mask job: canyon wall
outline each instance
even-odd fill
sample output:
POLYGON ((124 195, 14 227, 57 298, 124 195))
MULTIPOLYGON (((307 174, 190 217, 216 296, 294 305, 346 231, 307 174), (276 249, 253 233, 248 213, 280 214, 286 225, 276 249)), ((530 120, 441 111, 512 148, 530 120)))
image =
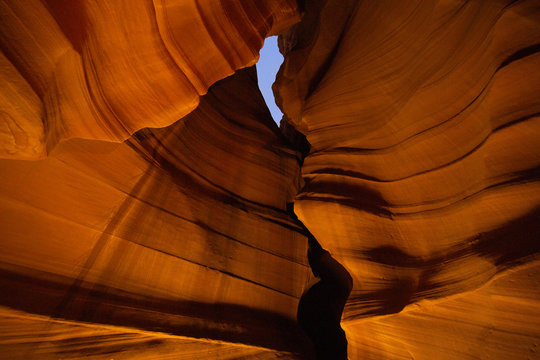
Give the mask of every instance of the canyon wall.
POLYGON ((287 146, 266 109, 256 84, 254 67, 243 70, 212 87, 194 112, 167 128, 140 130, 126 142, 118 143, 73 139, 60 143, 46 159, 38 161, 0 160, 2 171, 2 252, 0 256, 2 293, 1 306, 6 325, 0 341, 0 352, 11 358, 57 358, 61 353, 68 357, 101 356, 118 351, 120 357, 137 358, 138 349, 149 358, 158 358, 164 346, 164 356, 190 356, 194 358, 236 358, 285 355, 298 352, 302 338, 295 325, 296 307, 309 271, 305 259, 306 241, 299 228, 285 212, 286 200, 293 198, 298 189, 299 155, 287 146), (234 343, 249 345, 238 347, 234 343))
POLYGON ((108 1, 23 1, 5 0, 0 3, 1 19, 2 79, 5 84, 0 101, 3 111, 0 158, 37 159, 44 157, 60 141, 71 138, 81 138, 121 142, 143 127, 162 127, 170 125, 193 110, 210 85, 232 74, 238 69, 255 64, 265 37, 280 32, 299 19, 296 2, 291 0, 267 1, 184 1, 180 0, 108 1))
POLYGON ((312 147, 301 170, 305 183, 295 202, 296 212, 314 234, 354 276, 355 285, 342 319, 349 341, 349 354, 352 359, 516 359, 537 358, 536 349, 540 335, 539 258, 540 240, 540 3, 536 1, 349 1, 318 1, 298 24, 282 37, 280 47, 287 57, 274 86, 288 122, 281 127, 295 127, 305 134, 312 147))
POLYGON ((355 285, 342 317, 351 359, 535 359, 540 338, 540 155, 540 5, 539 1, 329 1, 180 1, 4 1, 0 1, 2 62, 0 175, 0 358, 21 359, 93 358, 98 359, 236 359, 309 358, 309 346, 295 323, 298 300, 310 280, 305 235, 286 211, 286 203, 295 200, 295 211, 317 238, 351 273, 355 285), (285 60, 273 89, 285 116, 278 131, 256 86, 255 62, 265 37, 277 33, 285 60))
POLYGON ((99 358, 171 358, 218 359, 291 357, 302 352, 302 337, 295 324, 297 303, 308 277, 305 236, 284 209, 298 191, 301 156, 289 146, 270 116, 257 86, 254 64, 265 37, 300 19, 295 1, 200 2, 170 1, 26 2, 2 1, 2 45, 4 55, 2 101, 2 157, 0 161, 1 241, 0 263, 1 305, 0 358, 18 359, 99 358))

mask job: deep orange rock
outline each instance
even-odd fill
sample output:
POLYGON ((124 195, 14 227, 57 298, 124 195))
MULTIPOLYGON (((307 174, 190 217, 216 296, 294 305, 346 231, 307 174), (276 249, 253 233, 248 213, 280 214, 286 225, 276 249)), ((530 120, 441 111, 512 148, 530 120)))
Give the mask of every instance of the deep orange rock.
POLYGON ((0 161, 0 356, 12 359, 102 358, 160 358, 235 359, 308 358, 308 351, 295 323, 297 301, 312 279, 307 265, 305 236, 284 209, 294 198, 296 213, 317 238, 351 273, 355 284, 342 318, 351 359, 535 359, 540 338, 539 249, 540 227, 540 55, 540 6, 537 1, 304 1, 299 8, 294 1, 31 1, 0 2, 2 105, 0 161), (279 33, 285 60, 273 90, 285 116, 281 133, 273 123, 256 86, 254 68, 239 70, 254 64, 265 36, 279 33), (303 133, 311 145, 309 152, 301 145, 303 133))
POLYGON ((540 304, 536 295, 540 230, 540 185, 538 181, 540 161, 540 55, 540 7, 537 1, 510 2, 361 2, 344 5, 338 1, 321 2, 280 40, 287 57, 274 86, 289 124, 304 133, 312 146, 302 168, 305 184, 295 203, 299 216, 320 241, 349 269, 356 282, 344 313, 343 324, 349 338, 349 352, 352 359, 430 358, 434 359, 525 358, 534 352, 534 344, 539 339, 540 304), (346 16, 332 16, 347 7, 346 16))
POLYGON ((118 347, 118 357, 133 358, 137 356, 121 338, 132 338, 134 346, 145 348, 155 341, 159 346, 141 351, 141 356, 193 356, 200 359, 208 351, 208 358, 230 358, 272 358, 302 352, 302 338, 295 324, 296 308, 309 272, 305 257, 306 241, 299 228, 285 212, 286 202, 292 200, 298 190, 300 155, 289 147, 271 118, 257 87, 254 67, 241 71, 213 86, 194 112, 167 128, 141 130, 124 143, 77 139, 61 142, 46 159, 37 161, 0 160, 2 251, 0 255, 1 310, 7 327, 0 336, 0 354, 10 358, 29 351, 36 358, 55 358, 61 353, 68 357, 107 356, 109 346, 118 347), (50 348, 34 347, 35 340, 53 331, 58 334, 50 348), (100 347, 101 336, 112 339, 100 350, 88 345, 72 346, 72 335, 100 347), (12 333, 26 334, 13 342, 12 333), (215 341, 228 342, 220 346, 215 341))
POLYGON ((2 80, 5 84, 1 100, 3 112, 0 134, 1 138, 0 158, 35 159, 44 157, 62 139, 77 138, 113 141, 123 141, 140 128, 168 126, 193 110, 210 85, 244 67, 254 65, 265 37, 279 32, 299 19, 296 2, 291 0, 269 1, 209 1, 205 2, 169 0, 73 2, 69 1, 15 1, 3 1, 0 5, 1 16, 2 80))

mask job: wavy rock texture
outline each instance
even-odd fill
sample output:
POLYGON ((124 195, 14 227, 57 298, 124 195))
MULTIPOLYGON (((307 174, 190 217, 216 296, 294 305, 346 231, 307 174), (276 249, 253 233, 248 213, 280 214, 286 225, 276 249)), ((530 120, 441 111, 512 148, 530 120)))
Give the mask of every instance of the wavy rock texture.
POLYGON ((123 144, 76 139, 61 143, 48 158, 40 161, 2 160, 1 197, 2 250, 0 260, 4 326, 0 339, 0 357, 21 356, 22 348, 37 358, 75 358, 117 353, 118 358, 169 358, 173 357, 230 359, 290 357, 302 351, 302 338, 295 325, 296 308, 309 271, 305 260, 306 239, 284 210, 287 199, 292 199, 298 190, 299 155, 288 147, 271 117, 257 88, 255 70, 252 66, 213 86, 194 112, 167 128, 140 131, 123 144), (205 338, 227 343, 207 342, 193 338, 205 338))
POLYGON ((287 57, 274 86, 282 107, 289 120, 282 128, 295 127, 304 133, 312 146, 302 168, 305 185, 297 199, 295 207, 309 229, 354 274, 355 286, 343 315, 351 359, 420 359, 537 358, 536 348, 540 339, 539 257, 540 221, 540 7, 539 1, 428 1, 424 2, 402 1, 318 1, 308 8, 303 21, 281 38, 280 47, 287 57))
POLYGON ((11 310, 6 312, 0 310, 0 317, 2 325, 0 335, 3 339, 1 347, 10 350, 4 353, 9 360, 44 359, 150 359, 202 359, 206 360, 261 359, 290 358, 287 353, 246 345, 240 346, 234 344, 169 335, 164 333, 148 332, 126 328, 57 320, 53 321, 48 318, 16 313, 11 310), (14 330, 19 335, 14 337, 14 330))
POLYGON ((5 0, 0 2, 0 45, 3 53, 0 59, 1 77, 4 88, 0 102, 2 113, 0 124, 0 158, 37 159, 44 157, 61 140, 72 138, 123 141, 142 127, 167 127, 193 110, 210 85, 244 67, 252 65, 256 62, 265 37, 279 32, 299 19, 296 2, 291 0, 201 1, 168 0, 116 1, 75 1, 5 0))
POLYGON ((303 21, 286 30, 301 17, 294 1, 162 1, 28 1, 0 1, 2 104, 0 167, 0 358, 23 359, 89 358, 94 359, 235 359, 308 358, 309 351, 294 322, 298 300, 309 280, 305 238, 284 210, 286 202, 296 198, 296 212, 325 247, 350 270, 356 283, 343 316, 351 359, 535 359, 540 338, 540 167, 540 4, 537 0, 507 1, 305 1, 303 21), (305 159, 291 147, 273 123, 256 86, 254 69, 235 70, 254 64, 265 36, 284 32, 279 42, 286 59, 274 88, 287 120, 282 122, 283 134, 304 133, 312 146, 305 159))

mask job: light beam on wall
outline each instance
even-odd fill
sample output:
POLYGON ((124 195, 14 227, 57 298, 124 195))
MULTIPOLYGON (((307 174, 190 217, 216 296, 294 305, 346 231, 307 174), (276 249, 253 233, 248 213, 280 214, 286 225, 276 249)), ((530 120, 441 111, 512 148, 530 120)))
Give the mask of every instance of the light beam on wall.
POLYGON ((260 58, 256 65, 258 77, 258 84, 267 105, 275 122, 279 125, 281 119, 283 114, 282 113, 275 103, 274 95, 272 89, 272 84, 274 83, 276 75, 284 59, 279 51, 277 43, 277 36, 267 37, 260 52, 260 58))

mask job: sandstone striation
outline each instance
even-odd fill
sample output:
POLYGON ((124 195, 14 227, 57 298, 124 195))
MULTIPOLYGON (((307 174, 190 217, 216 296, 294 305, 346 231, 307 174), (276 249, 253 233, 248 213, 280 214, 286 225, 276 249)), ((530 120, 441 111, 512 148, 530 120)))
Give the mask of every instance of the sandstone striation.
POLYGON ((112 141, 122 141, 141 128, 168 126, 193 110, 210 85, 244 67, 255 64, 265 37, 279 32, 299 19, 295 0, 266 1, 184 1, 180 0, 108 1, 27 1, 7 0, 0 3, 1 78, 5 85, 0 102, 2 109, 0 158, 40 159, 63 139, 78 138, 112 141))
POLYGON ((540 332, 540 306, 537 292, 540 242, 540 95, 540 4, 536 1, 496 1, 360 2, 320 1, 280 40, 286 59, 274 88, 289 124, 304 133, 312 147, 301 168, 305 184, 295 204, 301 218, 324 246, 328 247, 355 277, 355 287, 342 317, 349 339, 349 355, 355 359, 423 359, 534 358, 540 332))
MULTIPOLYGON (((8 326, 16 325, 18 317, 59 333, 60 342, 48 349, 33 345, 37 336, 31 326, 23 324, 22 333, 17 326, 7 329, 27 335, 15 343, 18 349, 26 347, 38 358, 53 358, 63 352, 74 358, 94 354, 95 348, 71 347, 70 328, 80 323, 91 332, 85 342, 95 342, 91 331, 101 332, 105 325, 113 325, 110 342, 123 349, 126 345, 114 338, 127 331, 136 343, 150 332, 166 333, 167 344, 180 344, 173 354, 183 354, 181 336, 227 341, 232 355, 223 358, 240 358, 272 348, 274 356, 298 352, 301 341, 295 322, 297 304, 309 271, 305 261, 306 242, 298 227, 285 212, 286 201, 293 198, 298 188, 299 155, 287 145, 270 117, 256 83, 255 70, 252 66, 213 86, 194 112, 167 128, 141 130, 123 144, 74 139, 60 143, 48 158, 39 161, 1 160, 3 250, 0 256, 3 310, 8 326), (255 348, 237 349, 230 343, 252 344, 255 348)), ((0 351, 12 356, 10 331, 6 331, 0 341, 0 351)), ((152 358, 161 352, 159 345, 152 358)), ((157 341, 164 336, 153 334, 157 341)))
POLYGON ((0 358, 19 359, 172 359, 309 359, 309 346, 294 321, 299 299, 311 278, 306 256, 307 239, 285 208, 294 199, 296 213, 317 239, 352 274, 355 284, 341 320, 349 341, 349 359, 535 359, 540 338, 540 50, 540 4, 537 0, 433 1, 268 0, 17 1, 0 1, 1 92, 0 148, 0 358), (285 60, 273 89, 285 115, 279 132, 257 88, 254 65, 265 37, 277 33, 285 60))

